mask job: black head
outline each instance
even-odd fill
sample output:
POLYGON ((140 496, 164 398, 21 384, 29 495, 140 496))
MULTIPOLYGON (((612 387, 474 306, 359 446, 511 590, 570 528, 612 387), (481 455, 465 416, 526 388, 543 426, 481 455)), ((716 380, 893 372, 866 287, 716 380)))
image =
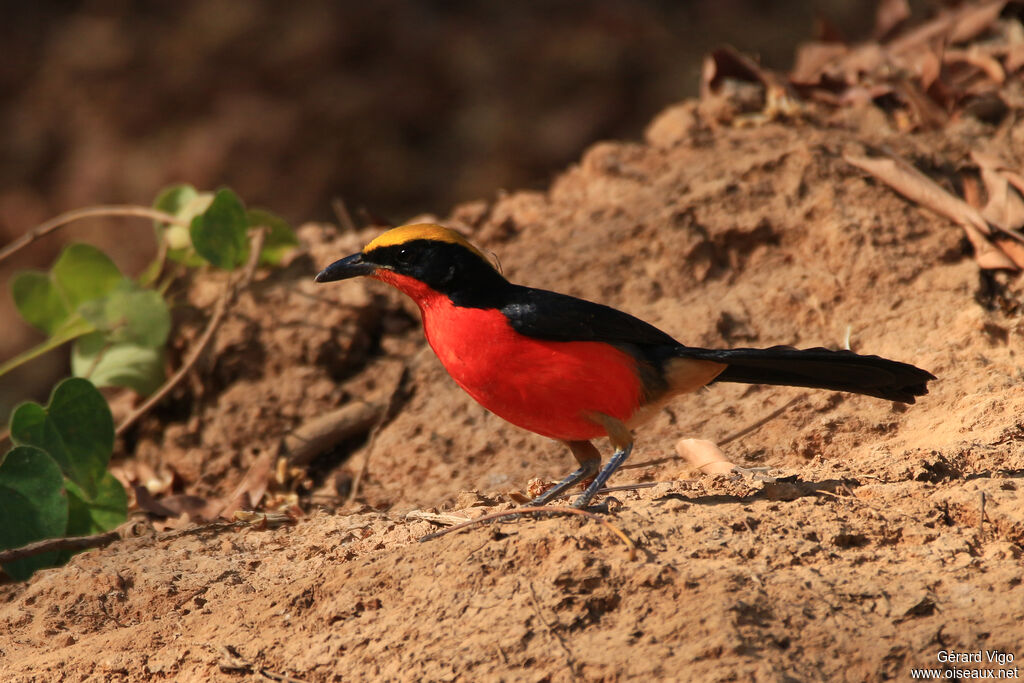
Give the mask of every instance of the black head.
POLYGON ((408 287, 400 287, 400 280, 391 274, 415 280, 428 286, 431 290, 447 295, 457 306, 492 307, 495 296, 509 284, 481 252, 455 231, 434 224, 414 224, 393 229, 384 233, 369 243, 362 251, 335 262, 319 273, 316 282, 328 282, 366 275, 389 282, 412 294, 408 287))

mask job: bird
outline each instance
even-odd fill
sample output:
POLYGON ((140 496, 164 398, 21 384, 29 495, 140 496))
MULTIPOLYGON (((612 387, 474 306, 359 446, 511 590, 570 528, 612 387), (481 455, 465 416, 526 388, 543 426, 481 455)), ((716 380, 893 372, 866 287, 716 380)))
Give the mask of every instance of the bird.
POLYGON ((535 507, 559 498, 577 484, 587 484, 571 505, 584 509, 633 450, 633 432, 676 396, 719 382, 794 386, 847 392, 910 404, 926 393, 933 374, 910 364, 845 350, 788 347, 712 349, 686 346, 660 329, 621 310, 560 293, 514 284, 460 232, 437 224, 417 223, 388 229, 371 241, 359 252, 333 262, 316 275, 315 282, 324 283, 364 276, 389 284, 410 297, 419 307, 426 339, 453 380, 487 410, 518 427, 566 444, 579 467, 528 504, 535 507), (602 468, 600 454, 592 441, 607 437, 615 451, 602 468))

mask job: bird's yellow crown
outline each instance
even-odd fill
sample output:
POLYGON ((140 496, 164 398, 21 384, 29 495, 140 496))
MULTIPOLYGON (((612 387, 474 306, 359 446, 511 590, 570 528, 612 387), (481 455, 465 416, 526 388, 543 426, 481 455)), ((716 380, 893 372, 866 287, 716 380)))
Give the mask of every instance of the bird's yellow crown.
POLYGON ((457 244, 467 249, 484 261, 490 263, 488 259, 459 232, 436 224, 424 223, 406 225, 394 228, 383 233, 367 244, 363 251, 365 255, 378 248, 398 245, 418 240, 424 240, 457 244))

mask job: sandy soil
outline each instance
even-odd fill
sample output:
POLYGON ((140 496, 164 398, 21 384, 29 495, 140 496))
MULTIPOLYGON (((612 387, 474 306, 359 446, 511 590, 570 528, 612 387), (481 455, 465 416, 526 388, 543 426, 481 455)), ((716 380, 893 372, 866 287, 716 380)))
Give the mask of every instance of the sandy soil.
MULTIPOLYGON (((943 178, 968 165, 971 151, 999 152, 1018 169, 1024 156, 1024 123, 1013 113, 996 125, 963 115, 939 129, 901 130, 883 110, 806 107, 795 115, 715 122, 718 112, 705 100, 684 102, 654 120, 641 143, 597 143, 544 192, 519 192, 457 207, 446 221, 498 256, 509 279, 571 293, 626 309, 695 346, 841 345, 914 363, 938 375, 930 394, 911 407, 824 391, 723 385, 677 400, 640 432, 632 462, 611 483, 652 483, 648 488, 615 492, 606 517, 638 545, 635 560, 611 531, 586 519, 562 518, 498 523, 419 543, 437 525, 406 515, 418 509, 472 516, 507 507, 532 477, 557 478, 574 462, 558 444, 508 426, 459 391, 421 339, 415 307, 382 285, 355 281, 322 287, 311 282, 317 268, 362 246, 379 228, 344 234, 329 225, 303 228, 304 249, 283 272, 262 273, 218 335, 215 348, 190 381, 131 434, 119 472, 169 481, 163 501, 214 509, 281 452, 282 437, 314 417, 359 400, 395 409, 371 439, 364 429, 270 486, 271 500, 296 500, 306 514, 293 525, 152 533, 78 556, 66 567, 40 572, 28 583, 0 587, 0 677, 4 680, 448 680, 907 680, 911 667, 936 667, 938 651, 998 650, 1024 659, 1024 447, 1022 276, 980 270, 959 227, 893 192, 842 158, 884 148, 943 178), (775 482, 703 476, 674 455, 678 439, 695 436, 720 442, 802 395, 778 417, 723 446, 734 463, 772 468, 775 482), (358 502, 344 506, 344 497, 366 462, 358 502)), ((187 350, 221 284, 207 277, 188 290, 179 352, 187 350)), ((1001 91, 1012 112, 1024 110, 1021 84, 1009 79, 1001 91)))

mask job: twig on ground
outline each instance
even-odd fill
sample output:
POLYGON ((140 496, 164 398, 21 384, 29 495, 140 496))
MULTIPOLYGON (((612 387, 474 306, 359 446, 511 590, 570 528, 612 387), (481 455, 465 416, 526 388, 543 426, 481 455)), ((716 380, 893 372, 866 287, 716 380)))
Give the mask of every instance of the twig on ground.
POLYGON ((984 491, 980 491, 980 506, 979 515, 978 532, 980 540, 984 538, 984 528, 986 516, 986 495, 984 491))
POLYGON ((442 525, 448 525, 448 526, 460 524, 471 521, 469 518, 452 514, 436 513, 432 513, 420 510, 413 510, 405 515, 405 520, 422 520, 442 525))
POLYGON ((743 437, 755 431, 772 420, 783 414, 787 410, 798 402, 803 400, 807 397, 807 393, 801 393, 793 398, 785 404, 768 415, 745 428, 737 432, 717 441, 718 446, 722 446, 730 442, 743 437))
POLYGON ((157 536, 156 541, 163 541, 185 536, 196 535, 208 531, 217 532, 243 528, 247 526, 252 526, 251 522, 245 521, 235 521, 233 522, 215 522, 176 530, 157 536))
POLYGON ((619 467, 617 471, 621 471, 631 469, 642 469, 682 459, 682 457, 678 455, 673 455, 640 462, 630 463, 626 463, 619 467))
POLYGON ((600 490, 597 494, 606 494, 616 492, 637 490, 655 487, 664 483, 675 483, 673 482, 662 482, 647 482, 625 485, 606 487, 600 490))
POLYGON ((401 396, 405 385, 409 377, 409 365, 403 362, 401 371, 390 395, 387 406, 370 432, 370 436, 365 447, 361 465, 352 482, 351 488, 345 502, 346 506, 353 503, 358 495, 367 472, 371 452, 378 435, 385 424, 394 418, 401 403, 401 396))
MULTIPOLYGON (((303 679, 294 678, 284 674, 275 672, 265 667, 258 666, 252 661, 242 656, 233 645, 221 645, 217 652, 221 658, 217 665, 224 673, 256 673, 266 679, 286 683, 306 683, 303 679)), ((214 651, 212 643, 205 646, 214 651)))
POLYGON ((420 538, 419 542, 424 542, 438 538, 447 534, 465 529, 475 525, 502 519, 515 520, 525 515, 534 516, 552 516, 568 514, 580 516, 600 523, 621 539, 628 549, 630 561, 636 558, 636 547, 632 540, 620 529, 600 516, 585 510, 562 506, 533 506, 531 507, 523 507, 510 511, 489 514, 464 523, 434 532, 420 538))
MULTIPOLYGON (((717 441, 718 446, 722 446, 730 442, 752 433, 772 420, 778 417, 795 404, 806 398, 807 393, 802 393, 771 413, 739 431, 717 441)), ((618 470, 637 469, 651 467, 684 458, 680 454, 636 463, 627 463, 621 466, 618 470)))
POLYGON ((147 218, 162 222, 186 226, 185 222, 173 215, 147 207, 131 205, 104 205, 73 210, 59 215, 31 229, 5 247, 0 250, 0 261, 4 260, 34 241, 67 224, 77 220, 96 217, 132 217, 147 218))
POLYGON ((531 599, 537 616, 550 635, 559 643, 566 656, 566 664, 574 678, 578 676, 576 661, 563 636, 557 632, 548 620, 543 616, 532 580, 528 584, 530 588, 531 599))
POLYGON ((345 404, 336 410, 304 423, 283 438, 284 451, 290 466, 303 467, 307 465, 317 456, 346 439, 370 431, 386 411, 384 406, 369 403, 356 399, 345 404))
POLYGON ((116 530, 105 533, 87 536, 46 539, 17 548, 0 552, 0 565, 54 551, 76 551, 104 547, 122 538, 121 534, 116 530))
MULTIPOLYGON (((810 492, 813 495, 821 495, 830 496, 836 499, 846 502, 852 502, 873 511, 882 518, 886 517, 888 513, 893 513, 897 515, 920 524, 920 520, 916 517, 907 513, 901 512, 890 506, 883 509, 869 503, 856 495, 847 482, 843 481, 840 488, 847 494, 845 496, 841 496, 836 493, 822 489, 817 489, 810 492)), ((879 482, 885 484, 891 482, 879 482)), ((871 476, 869 475, 860 475, 863 476, 871 476)))
MULTIPOLYGON (((125 523, 111 531, 88 536, 52 538, 39 541, 20 547, 0 552, 0 565, 22 559, 53 551, 69 550, 74 551, 105 547, 116 541, 140 536, 139 529, 140 524, 139 519, 125 523)), ((287 512, 254 513, 237 510, 234 514, 236 521, 230 522, 217 522, 175 530, 156 536, 154 540, 163 541, 183 536, 199 534, 208 531, 220 531, 249 527, 262 528, 275 528, 296 522, 295 517, 287 512)), ((144 528, 151 528, 147 522, 144 528)))
POLYGON ((274 672, 264 667, 258 669, 258 673, 262 676, 268 679, 285 683, 305 683, 305 680, 292 677, 287 675, 274 672))
POLYGON ((240 278, 235 282, 226 284, 223 293, 216 303, 214 312, 209 321, 206 328, 187 359, 175 374, 165 382, 163 386, 146 400, 142 405, 130 414, 125 419, 117 428, 116 435, 120 436, 143 415, 168 395, 196 364, 211 341, 235 295, 252 280, 266 236, 266 229, 256 229, 251 238, 249 260, 240 278))
POLYGON ((337 197, 331 200, 332 208, 338 221, 339 227, 343 232, 353 233, 357 233, 357 228, 353 220, 345 202, 342 198, 337 197))

